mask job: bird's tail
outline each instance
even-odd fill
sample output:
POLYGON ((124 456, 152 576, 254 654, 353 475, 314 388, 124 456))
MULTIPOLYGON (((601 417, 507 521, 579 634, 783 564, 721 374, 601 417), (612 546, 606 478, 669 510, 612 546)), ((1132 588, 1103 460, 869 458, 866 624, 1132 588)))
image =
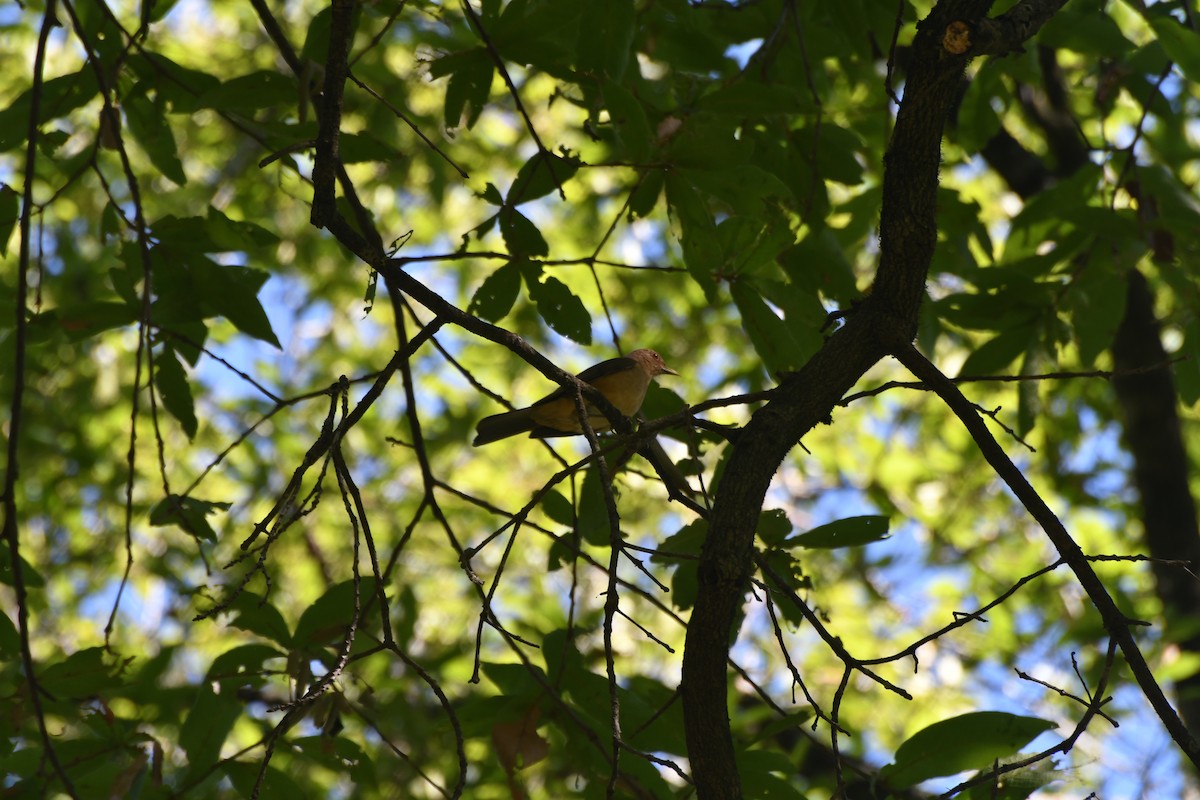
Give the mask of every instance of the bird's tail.
POLYGON ((473 446, 479 446, 532 430, 538 425, 532 418, 529 409, 519 409, 487 417, 479 422, 476 429, 476 436, 473 442, 473 446))

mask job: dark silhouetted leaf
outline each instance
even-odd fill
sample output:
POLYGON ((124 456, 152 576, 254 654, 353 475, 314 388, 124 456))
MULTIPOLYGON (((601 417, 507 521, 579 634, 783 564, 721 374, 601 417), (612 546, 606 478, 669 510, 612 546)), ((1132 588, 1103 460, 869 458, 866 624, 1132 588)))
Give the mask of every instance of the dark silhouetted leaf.
POLYGON ((806 532, 789 538, 782 543, 782 547, 795 547, 829 549, 858 546, 889 538, 889 521, 886 516, 876 515, 864 515, 842 519, 816 527, 806 532))
POLYGON ((514 208, 507 207, 499 213, 501 234, 510 253, 523 256, 546 256, 549 252, 549 247, 541 233, 531 221, 514 208))
POLYGON ((142 94, 132 93, 124 98, 122 105, 130 133, 146 153, 153 165, 166 177, 179 186, 183 186, 187 181, 177 150, 176 141, 166 118, 165 109, 158 107, 142 94))
POLYGON ((468 309, 469 313, 492 322, 497 322, 509 313, 519 293, 521 282, 521 267, 512 261, 500 267, 484 280, 473 296, 468 309))
POLYGON ((570 180, 578 170, 580 163, 578 159, 559 156, 543 151, 536 154, 521 167, 507 195, 507 204, 513 207, 557 191, 570 180))
POLYGON ((581 344, 591 344, 591 318, 587 309, 579 298, 562 282, 551 276, 539 281, 526 279, 527 287, 541 317, 554 331, 581 344))
POLYGON ((151 524, 158 526, 177 525, 198 539, 215 542, 218 538, 207 520, 208 515, 218 512, 227 511, 232 505, 227 502, 209 502, 192 497, 173 494, 153 505, 149 517, 151 524))
POLYGON ((154 360, 155 376, 155 384, 159 391, 165 408, 180 424, 190 440, 195 438, 198 427, 192 394, 185 372, 177 359, 174 350, 166 345, 154 360))

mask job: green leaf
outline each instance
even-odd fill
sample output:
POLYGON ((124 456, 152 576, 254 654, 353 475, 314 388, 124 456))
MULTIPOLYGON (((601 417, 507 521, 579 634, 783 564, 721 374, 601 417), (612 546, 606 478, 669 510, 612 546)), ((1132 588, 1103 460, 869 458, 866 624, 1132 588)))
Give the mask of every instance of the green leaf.
POLYGON ((636 30, 636 11, 634 0, 583 0, 579 34, 575 49, 577 68, 586 73, 602 74, 618 81, 622 79, 632 59, 636 30))
POLYGON ((8 244, 12 232, 20 216, 19 199, 17 192, 6 184, 0 184, 0 257, 8 256, 8 244))
POLYGON ((541 233, 531 221, 514 208, 506 206, 499 214, 501 234, 510 253, 519 256, 547 256, 549 252, 549 247, 541 233))
POLYGON ((221 749, 234 724, 242 713, 242 703, 234 696, 232 691, 217 693, 210 682, 201 682, 199 690, 192 702, 179 733, 179 744, 187 754, 188 772, 193 775, 201 775, 209 771, 219 758, 221 749))
POLYGON ((513 207, 560 190, 578 170, 581 162, 577 158, 563 157, 544 151, 540 151, 522 165, 507 195, 507 204, 513 207))
POLYGON ((62 660, 52 664, 40 671, 39 682, 41 689, 60 700, 66 700, 90 697, 110 688, 121 685, 116 666, 105 662, 105 650, 101 647, 94 647, 81 650, 67 656, 62 660))
POLYGON ((1000 130, 1001 120, 992 105, 993 99, 999 96, 1007 98, 1007 92, 998 62, 990 60, 982 65, 967 87, 958 111, 956 138, 963 149, 969 152, 978 152, 1000 130))
POLYGON ((507 59, 520 64, 532 64, 543 69, 551 69, 556 65, 564 63, 576 44, 580 9, 577 2, 546 2, 542 0, 514 0, 507 4, 490 33, 496 49, 507 59))
MULTIPOLYGON (((218 684, 223 692, 229 692, 245 686, 264 686, 272 679, 274 670, 269 670, 266 661, 287 659, 287 654, 269 645, 257 643, 236 646, 220 654, 214 659, 205 675, 205 681, 218 684)), ((250 593, 249 597, 253 600, 258 596, 250 593)), ((235 599, 234 608, 239 604, 235 599)))
POLYGON ((781 543, 793 529, 792 523, 782 509, 766 509, 760 513, 756 532, 759 538, 767 545, 776 545, 781 543))
POLYGON ((199 106, 216 109, 226 112, 248 113, 275 106, 294 107, 299 99, 299 89, 295 80, 278 71, 260 70, 224 81, 218 86, 204 92, 198 99, 199 106))
POLYGON ((994 761, 1016 752, 1041 733, 1054 728, 1056 724, 1044 719, 1014 715, 1004 712, 987 711, 970 713, 935 723, 912 736, 898 748, 894 762, 884 767, 879 776, 892 788, 904 788, 931 778, 950 775, 966 770, 986 768, 994 761))
MULTIPOLYGON (((354 580, 348 580, 334 585, 304 611, 296 625, 293 640, 296 646, 308 650, 340 645, 354 617, 354 580)), ((374 577, 363 577, 360 582, 359 607, 363 607, 374 597, 376 582, 374 577)), ((359 620, 359 633, 363 632, 363 621, 359 620)))
POLYGON ((498 189, 493 183, 488 182, 483 192, 479 196, 490 204, 497 206, 502 206, 504 202, 503 198, 498 189))
POLYGON ((145 152, 154 166, 166 177, 179 186, 185 185, 187 181, 177 150, 176 141, 167 120, 164 108, 151 102, 144 94, 134 92, 124 98, 122 105, 130 133, 145 152))
POLYGON ((665 178, 668 210, 678 222, 684 263, 692 277, 703 290, 710 303, 716 299, 716 284, 715 279, 720 267, 720 253, 714 220, 702 197, 693 184, 677 170, 671 170, 665 178))
POLYGON ((747 280, 737 280, 730 284, 731 294, 741 316, 742 325, 770 375, 779 375, 799 368, 805 360, 801 347, 787 324, 765 301, 757 289, 747 280))
POLYGON ((1186 405, 1193 406, 1200 402, 1200 319, 1193 317, 1184 328, 1184 343, 1176 355, 1183 356, 1187 359, 1176 365, 1175 370, 1181 398, 1186 405))
MULTIPOLYGON (((966 793, 957 796, 967 800, 1025 800, 1050 784, 1061 780, 1064 776, 1063 770, 1056 769, 1053 759, 1046 759, 1030 765, 1014 770, 971 787, 966 793)), ((1018 753, 1011 758, 997 760, 999 766, 1004 767, 1011 761, 1023 761, 1028 754, 1018 753)))
POLYGON ((252 592, 243 590, 234 599, 228 608, 237 614, 229 623, 231 626, 257 634, 284 647, 290 647, 292 642, 291 633, 281 612, 263 597, 252 592))
POLYGON ((537 308, 539 314, 549 327, 558 333, 579 343, 586 345, 591 343, 591 331, 592 321, 589 313, 583 303, 564 283, 551 276, 538 281, 526 275, 526 283, 529 293, 537 308))
POLYGON ((1061 9, 1041 29, 1037 37, 1040 45, 1073 51, 1089 57, 1120 58, 1133 50, 1134 46, 1123 34, 1117 22, 1110 16, 1102 11, 1061 9))
POLYGON ((189 440, 194 440, 198 427, 192 394, 185 372, 177 359, 173 348, 167 344, 154 360, 155 383, 162 398, 164 407, 181 425, 189 440))
POLYGON ((795 242, 795 235, 781 215, 774 213, 765 218, 734 216, 728 217, 717 226, 717 237, 722 249, 724 274, 746 274, 755 272, 773 262, 779 254, 795 242))
MULTIPOLYGON (((1088 367, 1093 365, 1098 357, 1112 345, 1116 332, 1124 317, 1128 287, 1121 265, 1110 248, 1098 243, 1085 267, 1072 284, 1066 298, 1071 314, 1072 327, 1079 349, 1081 366, 1088 367)), ((1129 267, 1135 262, 1130 253, 1129 267)))
POLYGON ((627 160, 636 163, 642 163, 648 159, 654 144, 654 135, 642 103, 626 88, 611 80, 606 80, 603 85, 603 98, 622 153, 627 160))
POLYGON ((196 367, 203 352, 202 348, 207 338, 208 331, 207 327, 203 321, 196 320, 189 322, 180 322, 170 326, 162 325, 160 330, 169 336, 175 352, 191 366, 196 367))
POLYGON ((688 524, 661 542, 655 554, 650 557, 652 562, 671 565, 673 569, 671 580, 671 600, 675 607, 681 610, 689 609, 693 606, 698 589, 697 560, 708 531, 707 521, 697 520, 688 524))
MULTIPOLYGON (((21 555, 22 574, 24 585, 28 588, 40 589, 45 586, 45 579, 42 575, 25 557, 21 555)), ((11 567, 10 554, 7 548, 0 548, 0 583, 9 586, 14 586, 14 577, 11 567)))
POLYGON ((547 571, 553 572, 573 562, 577 558, 576 547, 570 535, 553 536, 553 541, 548 549, 547 560, 547 571))
POLYGON ((395 148, 372 135, 372 133, 342 133, 339 138, 339 144, 342 161, 347 164, 356 163, 379 162, 385 163, 395 161, 402 156, 395 148))
MULTIPOLYGON (((205 218, 206 228, 212 240, 223 248, 222 252, 245 252, 249 253, 260 252, 270 253, 281 241, 278 235, 256 223, 246 220, 236 220, 232 219, 216 208, 210 205, 207 210, 205 218)), ((154 229, 158 234, 157 224, 154 229)))
POLYGON ((500 267, 484 280, 473 296, 468 308, 470 314, 492 322, 497 322, 508 314, 516 300, 520 290, 522 269, 516 261, 510 261, 500 267))
POLYGON ((16 626, 7 614, 0 614, 0 661, 14 665, 20 657, 20 635, 16 626))
MULTIPOLYGON (((324 64, 329 55, 329 49, 333 14, 331 5, 323 8, 308 22, 305 41, 300 54, 302 60, 312 64, 324 64)), ((357 9, 355 13, 357 19, 357 9)))
POLYGON ((664 188, 666 177, 663 170, 653 169, 644 173, 630 196, 628 207, 630 219, 648 217, 653 211, 664 188))
POLYGON ((206 501, 191 497, 173 494, 155 504, 151 509, 149 517, 151 524, 157 526, 177 525, 196 538, 213 542, 217 541, 217 535, 207 521, 207 516, 214 513, 226 511, 231 507, 232 503, 206 501))
POLYGON ((527 706, 529 701, 540 697, 544 691, 542 687, 549 682, 543 669, 535 665, 526 666, 522 664, 483 662, 482 667, 483 674, 507 697, 516 699, 520 705, 527 706))
POLYGON ((148 22, 153 23, 159 22, 167 16, 169 12, 173 9, 179 0, 156 0, 145 12, 146 16, 148 22))
POLYGON ((679 563, 675 555, 664 555, 658 554, 678 554, 682 556, 698 556, 708 532, 707 522, 703 520, 697 520, 684 526, 661 542, 658 549, 659 553, 651 556, 651 562, 672 564, 679 563))
POLYGON ((721 87, 701 99, 698 104, 699 108, 712 113, 740 117, 760 117, 776 115, 793 115, 802 113, 812 108, 811 98, 806 92, 781 84, 768 84, 750 80, 742 80, 721 87))
MULTIPOLYGON (((1018 395, 1016 432, 1018 437, 1024 438, 1035 426, 1043 407, 1039 390, 1039 381, 1032 380, 1018 381, 1017 391, 1018 395)), ((1038 362, 1036 350, 1031 349, 1023 356, 1018 374, 1023 375, 1033 374, 1037 371, 1035 367, 1038 362)))
MULTIPOLYGON (((261 770, 260 764, 241 761, 229 761, 222 764, 221 769, 228 777, 237 795, 243 797, 256 796, 263 797, 286 798, 298 798, 308 794, 308 783, 302 784, 288 772, 270 764, 265 771, 261 770)), ((345 769, 347 765, 339 762, 339 766, 345 769)))
POLYGON ((784 754, 777 750, 756 748, 738 752, 737 757, 738 772, 742 777, 742 789, 747 797, 752 797, 758 800, 805 800, 804 794, 794 786, 789 777, 795 773, 795 768, 784 754))
POLYGON ((137 49, 124 55, 141 84, 154 89, 156 100, 165 103, 173 113, 191 114, 199 109, 198 99, 206 92, 220 86, 220 80, 211 74, 182 66, 158 53, 143 49, 137 49))
POLYGON ((481 47, 441 58, 434 62, 430 71, 431 77, 439 77, 439 69, 451 75, 444 99, 444 118, 447 128, 453 130, 463 123, 468 130, 473 127, 487 103, 494 74, 494 65, 486 49, 481 47))
POLYGON ((39 327, 44 324, 53 324, 62 329, 70 341, 80 341, 94 336, 102 332, 132 324, 139 318, 137 309, 123 302, 105 301, 98 301, 80 305, 70 305, 49 311, 35 319, 33 324, 39 327))
POLYGON ((760 217, 764 212, 764 206, 771 202, 791 202, 792 192, 775 174, 753 164, 743 164, 739 166, 722 169, 689 169, 684 172, 695 186, 725 204, 733 214, 760 217))
POLYGON ((704 115, 683 120, 680 127, 664 148, 663 158, 674 166, 689 169, 689 177, 695 178, 691 173, 717 170, 736 173, 736 169, 748 165, 753 154, 753 145, 737 135, 735 121, 704 115))
MULTIPOLYGON (((92 100, 97 95, 98 89, 93 69, 89 66, 78 72, 53 78, 44 82, 41 87, 40 124, 44 125, 51 120, 62 117, 92 100)), ((21 145, 26 141, 31 105, 32 89, 27 89, 11 102, 9 106, 0 112, 0 153, 21 145)))
POLYGON ((1006 330, 977 348, 965 361, 960 371, 960 376, 984 376, 998 374, 1010 365, 1034 343, 1036 337, 1034 328, 1030 324, 1006 330))
POLYGON ((1200 35, 1170 15, 1156 15, 1149 20, 1166 54, 1180 69, 1188 80, 1194 83, 1200 82, 1200 35))
POLYGON ((595 468, 587 469, 580 491, 578 518, 578 530, 584 542, 593 546, 606 547, 610 545, 611 527, 607 508, 600 480, 599 470, 595 468))
MULTIPOLYGON (((1058 241, 1064 229, 1071 227, 1063 215, 1064 209, 1077 210, 1086 206, 1097 194, 1097 188, 1102 182, 1103 176, 1099 167, 1092 165, 1080 169, 1077 173, 1028 200, 1011 224, 1011 230, 1005 242, 1002 259, 1004 263, 1011 264, 1033 257, 1042 252, 1047 241, 1058 241)), ((1062 258, 1062 254, 1054 253, 1048 263, 1047 269, 1062 258)))
MULTIPOLYGON (((767 567, 774 573, 768 581, 773 584, 777 576, 787 588, 798 593, 811 589, 812 582, 804 573, 799 560, 790 552, 774 547, 765 550, 762 556, 767 567)), ((800 607, 789 599, 781 597, 777 605, 777 612, 790 623, 796 625, 804 624, 804 614, 800 607)), ((781 543, 781 547, 788 547, 787 541, 781 543)))
POLYGON ((280 344, 273 331, 269 320, 257 296, 258 291, 269 277, 268 273, 252 268, 218 264, 205 258, 192 258, 187 265, 199 298, 213 312, 228 319, 236 328, 244 333, 280 348, 280 344))
POLYGON ((832 231, 827 228, 817 230, 809 230, 801 240, 780 254, 779 263, 797 289, 835 299, 844 304, 859 296, 853 268, 832 231))
POLYGON ((572 526, 575 521, 575 512, 570 500, 556 489, 552 489, 546 493, 541 502, 542 509, 550 519, 561 525, 572 526))
POLYGON ((830 549, 859 546, 889 538, 889 521, 886 516, 876 515, 863 515, 846 518, 822 525, 788 539, 782 543, 783 547, 802 547, 816 549, 830 549))

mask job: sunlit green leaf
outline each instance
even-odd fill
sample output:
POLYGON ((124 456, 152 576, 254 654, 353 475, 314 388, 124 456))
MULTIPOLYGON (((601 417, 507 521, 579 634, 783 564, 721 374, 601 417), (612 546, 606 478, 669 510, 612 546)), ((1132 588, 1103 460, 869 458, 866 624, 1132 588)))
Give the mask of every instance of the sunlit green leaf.
POLYGON ((903 788, 934 777, 949 775, 968 769, 988 767, 994 760, 1013 754, 1042 732, 1054 729, 1055 723, 1043 719, 993 711, 969 713, 935 723, 913 735, 897 749, 894 762, 885 767, 880 776, 890 787, 903 788))

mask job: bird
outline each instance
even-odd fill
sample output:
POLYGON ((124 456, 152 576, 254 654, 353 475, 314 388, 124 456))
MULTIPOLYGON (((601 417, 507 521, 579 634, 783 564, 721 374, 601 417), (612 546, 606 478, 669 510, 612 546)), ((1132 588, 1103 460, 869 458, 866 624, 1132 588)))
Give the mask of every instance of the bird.
MULTIPOLYGON (((484 418, 477 425, 473 446, 480 446, 528 431, 531 439, 581 434, 582 430, 576 405, 574 387, 563 386, 530 406, 484 418)), ((668 367, 659 353, 649 349, 636 349, 625 356, 606 360, 587 368, 575 377, 593 386, 624 416, 631 416, 639 410, 652 380, 661 374, 678 375, 676 371, 668 367)), ((585 396, 584 400, 588 413, 588 422, 593 431, 605 431, 613 427, 607 417, 590 403, 585 396)))

